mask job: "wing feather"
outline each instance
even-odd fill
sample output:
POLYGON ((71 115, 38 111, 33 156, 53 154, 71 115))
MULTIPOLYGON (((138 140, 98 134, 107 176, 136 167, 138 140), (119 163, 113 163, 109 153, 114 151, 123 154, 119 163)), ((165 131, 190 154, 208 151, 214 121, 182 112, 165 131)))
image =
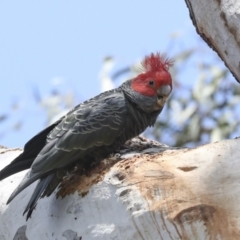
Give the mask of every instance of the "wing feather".
POLYGON ((115 93, 111 97, 100 99, 99 98, 92 108, 91 102, 81 105, 73 111, 72 111, 48 134, 47 142, 34 161, 29 172, 11 196, 10 201, 20 192, 30 184, 40 178, 40 179, 48 174, 64 167, 83 157, 91 151, 100 146, 109 146, 114 143, 117 138, 122 134, 127 116, 127 110, 124 96, 120 93, 115 93))

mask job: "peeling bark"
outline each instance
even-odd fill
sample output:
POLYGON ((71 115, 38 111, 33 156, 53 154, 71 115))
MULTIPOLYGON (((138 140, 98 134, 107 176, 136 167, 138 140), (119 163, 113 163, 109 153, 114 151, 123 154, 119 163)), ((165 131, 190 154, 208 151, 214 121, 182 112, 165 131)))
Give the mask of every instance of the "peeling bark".
POLYGON ((240 15, 240 1, 236 0, 212 0, 214 1, 202 0, 198 1, 192 0, 185 0, 186 3, 189 10, 190 16, 198 34, 202 37, 211 48, 218 53, 219 56, 224 62, 238 82, 240 82, 240 15))
MULTIPOLYGON (((54 239, 81 240, 102 239, 106 240, 121 239, 131 240, 133 239, 162 240, 188 239, 193 240, 210 239, 240 239, 239 201, 240 197, 239 181, 240 177, 240 153, 239 149, 240 139, 233 139, 202 146, 192 149, 172 149, 162 145, 152 144, 146 144, 147 148, 137 149, 133 152, 123 151, 102 163, 105 167, 95 166, 90 175, 78 176, 77 171, 69 178, 58 191, 60 197, 56 198, 57 192, 47 198, 40 199, 37 206, 30 219, 26 222, 25 217, 21 214, 36 184, 31 185, 22 192, 7 206, 6 201, 13 190, 18 184, 26 171, 14 175, 0 182, 0 239, 22 239, 31 240, 54 239), (87 191, 82 195, 81 189, 85 183, 87 191), (74 185, 70 178, 74 176, 77 180, 74 185), (67 193, 67 181, 71 187, 67 193), (63 196, 61 198, 61 190, 64 186, 63 196)), ((18 150, 2 149, 0 151, 0 169, 6 165, 22 151, 18 150)))

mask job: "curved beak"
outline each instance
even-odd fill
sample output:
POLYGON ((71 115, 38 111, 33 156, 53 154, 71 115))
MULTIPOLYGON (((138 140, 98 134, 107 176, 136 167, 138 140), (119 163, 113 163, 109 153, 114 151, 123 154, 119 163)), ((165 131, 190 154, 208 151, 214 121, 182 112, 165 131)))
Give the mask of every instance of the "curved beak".
POLYGON ((164 85, 158 89, 157 92, 158 97, 168 97, 171 92, 171 87, 168 85, 164 85))
POLYGON ((171 92, 171 87, 168 85, 164 85, 158 89, 157 92, 158 98, 157 102, 159 106, 163 107, 165 103, 167 98, 171 92))

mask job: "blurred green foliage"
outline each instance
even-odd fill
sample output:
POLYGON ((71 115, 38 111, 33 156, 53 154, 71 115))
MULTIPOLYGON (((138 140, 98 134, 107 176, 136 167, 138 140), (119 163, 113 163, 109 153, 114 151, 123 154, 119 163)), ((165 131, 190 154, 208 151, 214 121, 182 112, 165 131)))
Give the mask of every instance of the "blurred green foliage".
MULTIPOLYGON (((232 76, 228 69, 224 66, 219 58, 212 52, 215 57, 209 61, 206 55, 202 54, 202 49, 194 48, 183 50, 173 57, 175 63, 171 71, 172 76, 174 81, 172 94, 154 127, 148 130, 144 133, 147 137, 152 138, 168 145, 177 147, 190 146, 192 147, 207 143, 240 136, 240 86, 232 76), (195 74, 187 74, 189 67, 188 62, 192 62, 191 67, 191 71, 195 74), (193 77, 193 79, 185 79, 189 76, 193 77)), ((140 65, 140 61, 131 66, 117 71, 113 76, 119 76, 128 72, 131 77, 139 73, 140 65)))
POLYGON ((183 72, 188 70, 183 68, 183 64, 190 58, 197 54, 197 50, 187 50, 174 57, 175 61, 173 72, 174 86, 175 86, 164 112, 160 117, 154 128, 148 133, 153 134, 154 138, 169 145, 178 147, 187 146, 196 146, 207 143, 236 137, 240 135, 240 129, 239 125, 240 115, 240 86, 232 76, 228 69, 220 63, 220 58, 210 63, 198 62, 195 68, 195 77, 192 86, 190 86, 181 80, 180 76, 184 74, 183 72))
MULTIPOLYGON (((189 146, 193 147, 210 142, 237 137, 240 133, 239 121, 240 119, 240 85, 233 78, 231 74, 218 57, 209 60, 208 55, 202 53, 202 49, 196 48, 185 49, 173 56, 175 63, 170 71, 174 80, 173 91, 164 109, 154 127, 148 130, 144 133, 147 137, 155 139, 168 145, 178 147, 189 146)), ((56 120, 76 105, 74 92, 60 93, 54 88, 49 96, 41 97, 37 89, 33 89, 33 95, 38 104, 46 113, 46 125, 50 124, 56 120)), ((119 85, 121 81, 131 78, 140 72, 141 66, 140 60, 130 66, 119 69, 113 71, 114 62, 114 58, 110 57, 106 57, 99 75, 102 85, 102 90, 106 90, 119 85)), ((14 103, 9 112, 0 114, 0 123, 8 121, 12 118, 14 112, 19 111, 19 108, 14 103)), ((11 121, 12 126, 10 130, 17 130, 24 124, 24 120, 17 120, 11 121)), ((0 137, 4 136, 6 129, 0 133, 0 137)), ((210 50, 213 55, 215 54, 210 50)))

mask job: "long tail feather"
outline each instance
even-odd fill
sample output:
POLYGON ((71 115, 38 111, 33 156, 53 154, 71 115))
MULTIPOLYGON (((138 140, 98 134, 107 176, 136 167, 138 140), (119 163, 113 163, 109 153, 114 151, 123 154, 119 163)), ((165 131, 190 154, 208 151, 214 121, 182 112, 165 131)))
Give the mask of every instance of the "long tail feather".
POLYGON ((41 196, 44 191, 47 187, 52 179, 54 175, 54 173, 52 173, 47 176, 39 181, 31 197, 31 198, 28 203, 23 213, 23 215, 27 212, 26 220, 31 217, 32 212, 36 206, 38 200, 41 196))
POLYGON ((46 142, 47 136, 52 129, 58 124, 60 120, 59 120, 39 133, 30 140, 25 144, 23 153, 22 153, 10 163, 10 164, 0 171, 0 181, 16 173, 30 168, 34 160, 38 154, 44 146, 46 142))
POLYGON ((13 164, 13 162, 0 171, 0 181, 16 173, 30 168, 35 158, 24 159, 21 153, 14 161, 15 161, 13 164))
POLYGON ((9 198, 7 202, 8 205, 18 194, 32 183, 36 181, 38 179, 39 179, 41 174, 37 174, 33 176, 32 175, 30 179, 29 177, 29 173, 27 173, 22 181, 19 185, 14 191, 9 198))
POLYGON ((42 198, 46 196, 49 197, 57 187, 62 180, 64 176, 65 176, 67 171, 63 169, 60 169, 55 172, 53 177, 51 181, 43 193, 41 197, 42 198))

